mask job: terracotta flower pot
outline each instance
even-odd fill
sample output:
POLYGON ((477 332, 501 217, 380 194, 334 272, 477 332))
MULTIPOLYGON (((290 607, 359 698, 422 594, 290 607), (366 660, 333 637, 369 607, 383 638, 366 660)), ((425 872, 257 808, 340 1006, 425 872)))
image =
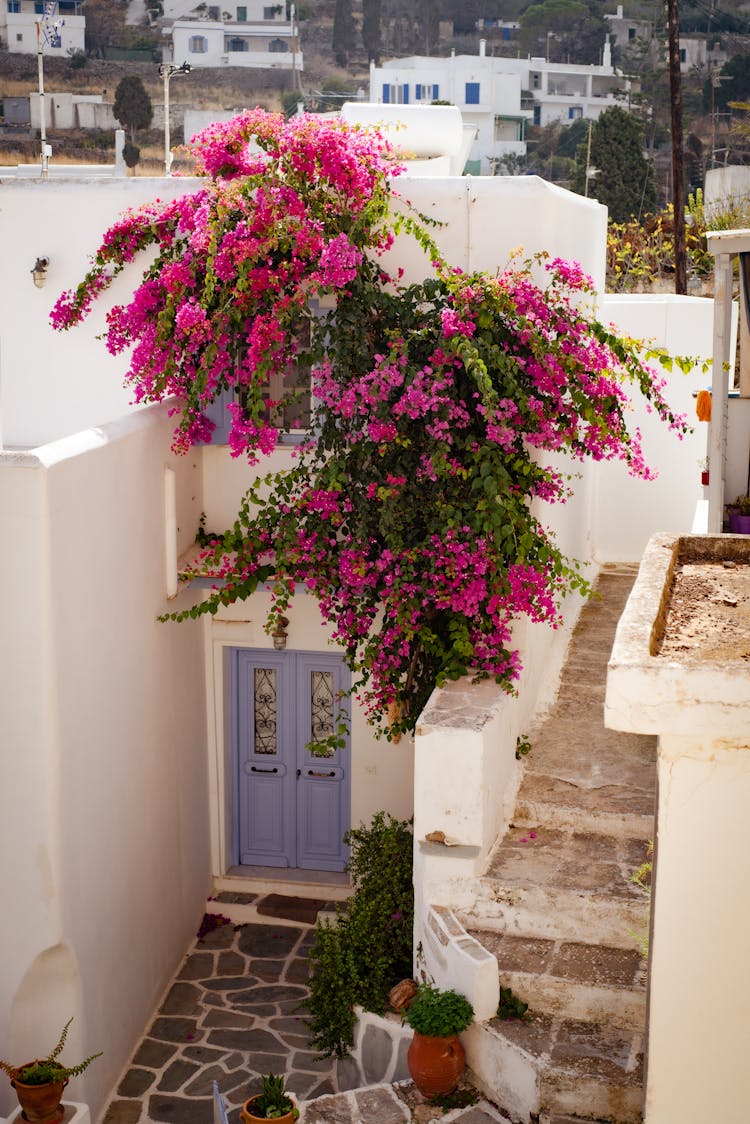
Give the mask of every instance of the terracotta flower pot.
MULTIPOLYGON (((64 1110, 61 1106, 62 1095, 68 1080, 39 1085, 27 1084, 13 1079, 12 1084, 14 1088, 25 1119, 30 1124, 56 1124, 63 1119, 64 1110)), ((25 1063, 29 1065, 34 1063, 25 1063)))
POLYGON ((465 1065, 465 1052, 457 1036, 443 1037, 426 1036, 415 1031, 413 1039, 407 1054, 407 1063, 410 1074, 419 1091, 428 1099, 438 1095, 446 1095, 454 1091, 465 1065))
MULTIPOLYGON (((253 1113, 253 1105, 260 1100, 262 1094, 256 1094, 244 1103, 239 1116, 241 1124, 257 1124, 266 1121, 266 1117, 258 1116, 253 1113)), ((277 1124, 293 1124, 296 1119, 294 1107, 291 1111, 280 1117, 275 1117, 277 1124)), ((289 1098, 292 1104, 295 1103, 289 1098)))

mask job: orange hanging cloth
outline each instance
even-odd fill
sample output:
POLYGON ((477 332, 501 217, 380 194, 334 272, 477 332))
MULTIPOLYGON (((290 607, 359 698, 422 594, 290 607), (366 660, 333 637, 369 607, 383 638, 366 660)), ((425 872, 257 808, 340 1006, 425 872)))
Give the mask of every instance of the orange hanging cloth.
POLYGON ((712 406, 712 401, 710 392, 704 389, 698 392, 696 403, 696 413, 699 420, 708 422, 711 420, 712 406))

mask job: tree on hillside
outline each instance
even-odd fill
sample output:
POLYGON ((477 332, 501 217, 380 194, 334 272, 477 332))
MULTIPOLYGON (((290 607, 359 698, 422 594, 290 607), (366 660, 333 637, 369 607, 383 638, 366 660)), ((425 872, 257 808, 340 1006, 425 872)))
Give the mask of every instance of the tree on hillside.
POLYGON ((85 9, 86 22, 85 27, 86 48, 89 53, 104 59, 106 47, 112 46, 124 27, 125 16, 127 11, 127 0, 86 0, 85 9))
POLYGON ((135 147, 135 135, 137 130, 146 129, 150 126, 153 115, 153 109, 151 101, 140 77, 130 75, 121 79, 115 91, 114 110, 115 117, 124 128, 129 130, 130 136, 130 144, 135 147))
MULTIPOLYGON (((644 157, 642 125, 637 118, 618 106, 605 111, 592 126, 589 167, 597 171, 589 180, 588 195, 609 207, 609 219, 614 222, 625 222, 653 211, 656 205, 656 192, 652 164, 644 157)), ((580 194, 585 194, 588 139, 578 147, 572 189, 580 194)))
POLYGON ((363 0, 363 16, 362 35, 363 43, 369 60, 379 66, 382 47, 382 0, 363 0))
POLYGON ((596 64, 601 63, 601 54, 608 32, 608 27, 595 0, 541 0, 528 6, 520 17, 521 28, 519 38, 521 49, 535 55, 549 55, 550 61, 563 63, 596 64))
POLYGON ((352 8, 352 0, 336 0, 332 38, 332 47, 336 64, 341 67, 347 67, 350 55, 355 48, 355 27, 352 8))

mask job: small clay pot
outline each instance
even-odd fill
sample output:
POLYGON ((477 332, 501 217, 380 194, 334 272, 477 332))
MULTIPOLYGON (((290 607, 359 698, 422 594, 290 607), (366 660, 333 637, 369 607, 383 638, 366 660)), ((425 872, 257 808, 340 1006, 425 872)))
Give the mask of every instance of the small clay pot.
MULTIPOLYGON (((42 1085, 26 1084, 16 1079, 11 1082, 16 1092, 23 1114, 23 1118, 31 1124, 58 1124, 64 1118, 64 1110, 61 1106, 62 1097, 67 1081, 50 1082, 42 1085)), ((21 1069, 34 1063, 26 1063, 21 1069)))
POLYGON ((415 1031, 413 1040, 407 1053, 407 1065, 414 1084, 423 1096, 429 1099, 435 1096, 450 1094, 455 1090, 465 1066, 465 1052, 457 1036, 443 1037, 423 1035, 415 1031))
MULTIPOLYGON (((265 1124, 267 1117, 254 1115, 252 1106, 260 1100, 263 1094, 256 1094, 244 1103, 240 1112, 240 1124, 258 1124, 262 1122, 265 1124)), ((293 1124, 297 1118, 295 1114, 295 1107, 283 1116, 274 1118, 277 1124, 293 1124)), ((293 1105, 292 1098, 288 1098, 293 1105)))

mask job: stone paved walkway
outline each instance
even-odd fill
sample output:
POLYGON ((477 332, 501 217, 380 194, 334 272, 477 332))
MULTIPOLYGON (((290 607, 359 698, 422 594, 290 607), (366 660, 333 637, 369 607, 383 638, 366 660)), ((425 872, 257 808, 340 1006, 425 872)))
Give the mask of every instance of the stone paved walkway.
POLYGON ((308 994, 308 952, 315 930, 309 925, 230 923, 220 925, 192 945, 102 1117, 102 1124, 143 1124, 154 1121, 175 1124, 213 1124, 212 1086, 215 1080, 230 1109, 230 1123, 237 1124, 241 1103, 259 1089, 258 1076, 270 1071, 285 1074, 288 1088, 295 1094, 301 1109, 300 1124, 425 1124, 440 1120, 444 1124, 494 1124, 507 1118, 486 1102, 444 1113, 426 1104, 411 1082, 344 1091, 336 1090, 335 1061, 319 1058, 309 1044, 301 1006, 308 994))
POLYGON ((320 1060, 310 1048, 300 1006, 308 994, 308 951, 314 930, 309 926, 247 923, 222 925, 195 942, 189 951, 154 1020, 148 1028, 103 1117, 103 1124, 142 1124, 147 1121, 183 1124, 212 1124, 211 1090, 214 1079, 230 1107, 232 1124, 237 1120, 240 1104, 258 1089, 257 1075, 271 1071, 287 1075, 288 1087, 300 1100, 334 1092, 331 1059, 320 1060))

